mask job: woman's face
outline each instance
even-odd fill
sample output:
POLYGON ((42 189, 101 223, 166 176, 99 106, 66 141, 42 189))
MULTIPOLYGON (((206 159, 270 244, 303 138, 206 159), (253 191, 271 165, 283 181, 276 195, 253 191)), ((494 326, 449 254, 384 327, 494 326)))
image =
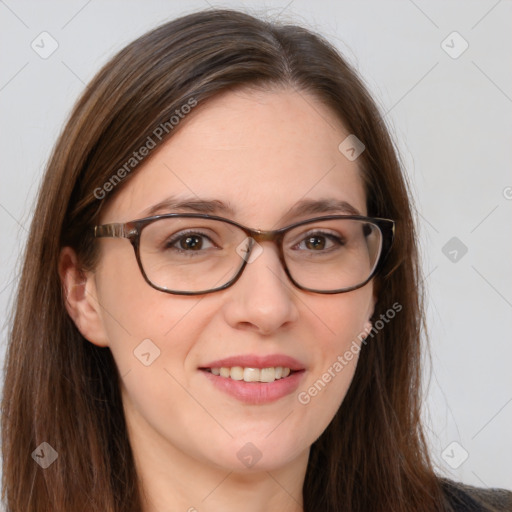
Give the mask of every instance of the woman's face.
MULTIPOLYGON (((179 461, 191 457, 203 464, 234 470, 273 470, 308 454, 308 449, 329 424, 345 396, 355 370, 357 354, 336 373, 331 370, 365 328, 374 306, 372 283, 349 293, 329 295, 301 291, 292 285, 280 264, 276 247, 270 242, 261 242, 262 253, 246 267, 238 282, 223 291, 196 296, 182 296, 163 293, 148 285, 141 274, 131 245, 127 239, 100 238, 100 259, 88 291, 97 301, 102 335, 88 337, 94 343, 109 346, 120 372, 123 401, 132 444, 140 449, 168 455, 179 461), (204 371, 223 358, 235 358, 228 366, 238 366, 236 359, 253 357, 265 366, 288 366, 286 358, 292 358, 300 371, 289 384, 279 381, 265 384, 243 383, 204 371), (259 386, 262 394, 255 398, 247 386, 259 386), (250 391, 246 399, 232 392, 235 388, 250 391), (323 375, 331 368, 330 380, 323 375), (307 390, 316 384, 316 393, 307 390)), ((147 216, 148 209, 172 196, 172 201, 215 201, 220 209, 208 212, 229 218, 245 226, 266 230, 276 229, 306 218, 349 211, 339 210, 297 215, 290 213, 300 201, 345 201, 366 216, 366 198, 357 161, 349 161, 337 147, 349 135, 331 112, 308 94, 284 90, 277 92, 228 92, 191 112, 180 130, 140 168, 122 190, 105 206, 101 223, 124 222, 147 216)), ((160 208, 157 213, 189 213, 195 210, 160 208)))

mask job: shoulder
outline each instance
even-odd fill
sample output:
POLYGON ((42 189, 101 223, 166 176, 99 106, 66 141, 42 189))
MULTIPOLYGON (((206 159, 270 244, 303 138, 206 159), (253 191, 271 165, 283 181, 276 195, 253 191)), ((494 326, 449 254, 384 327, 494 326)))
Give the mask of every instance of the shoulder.
POLYGON ((512 512, 512 491, 501 489, 492 488, 492 489, 479 488, 442 478, 439 479, 447 502, 452 508, 454 512, 512 512))

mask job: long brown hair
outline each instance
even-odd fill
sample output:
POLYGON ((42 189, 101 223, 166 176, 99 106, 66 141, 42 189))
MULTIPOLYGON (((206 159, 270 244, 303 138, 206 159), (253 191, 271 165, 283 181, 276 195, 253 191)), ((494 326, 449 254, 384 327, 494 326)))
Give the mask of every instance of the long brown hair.
POLYGON ((444 510, 441 488, 430 463, 420 421, 420 332, 424 321, 415 230, 405 178, 382 116, 356 73, 326 40, 303 28, 266 22, 233 10, 209 10, 188 15, 160 26, 127 46, 100 70, 81 96, 59 138, 44 175, 26 249, 13 315, 5 368, 2 409, 3 494, 8 512, 56 511, 123 512, 142 510, 138 481, 124 419, 116 365, 108 348, 99 348, 83 338, 66 311, 58 269, 59 254, 63 246, 74 247, 84 268, 94 268, 97 248, 89 230, 98 220, 101 208, 138 169, 122 173, 123 182, 116 187, 105 186, 161 124, 168 123, 165 137, 152 137, 158 147, 176 131, 169 127, 169 119, 191 100, 200 105, 221 92, 243 87, 288 88, 312 95, 336 113, 347 130, 363 142, 366 148, 358 160, 366 189, 368 214, 396 220, 396 240, 376 282, 379 292, 373 320, 378 319, 396 302, 403 309, 363 347, 351 387, 334 419, 312 447, 303 489, 304 511, 421 511, 444 510), (43 470, 30 455, 44 441, 58 452, 58 461, 43 470))

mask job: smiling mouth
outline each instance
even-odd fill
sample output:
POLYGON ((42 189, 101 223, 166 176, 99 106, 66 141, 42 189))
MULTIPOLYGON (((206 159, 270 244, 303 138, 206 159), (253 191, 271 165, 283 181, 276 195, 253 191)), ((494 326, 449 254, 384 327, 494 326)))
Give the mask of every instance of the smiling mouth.
POLYGON ((298 372, 286 367, 278 367, 258 368, 234 366, 236 367, 204 368, 199 369, 213 374, 213 375, 232 380, 257 383, 271 383, 277 380, 281 380, 286 378, 293 374, 298 372))

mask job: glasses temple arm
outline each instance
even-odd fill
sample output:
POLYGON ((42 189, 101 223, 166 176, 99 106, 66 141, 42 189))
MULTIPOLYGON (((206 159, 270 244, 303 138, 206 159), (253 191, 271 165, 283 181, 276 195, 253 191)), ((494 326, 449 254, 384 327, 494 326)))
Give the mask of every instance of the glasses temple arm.
POLYGON ((126 224, 118 223, 114 223, 112 224, 108 224, 96 226, 94 228, 94 237, 97 238, 105 237, 124 238, 128 238, 130 232, 126 228, 126 224))

